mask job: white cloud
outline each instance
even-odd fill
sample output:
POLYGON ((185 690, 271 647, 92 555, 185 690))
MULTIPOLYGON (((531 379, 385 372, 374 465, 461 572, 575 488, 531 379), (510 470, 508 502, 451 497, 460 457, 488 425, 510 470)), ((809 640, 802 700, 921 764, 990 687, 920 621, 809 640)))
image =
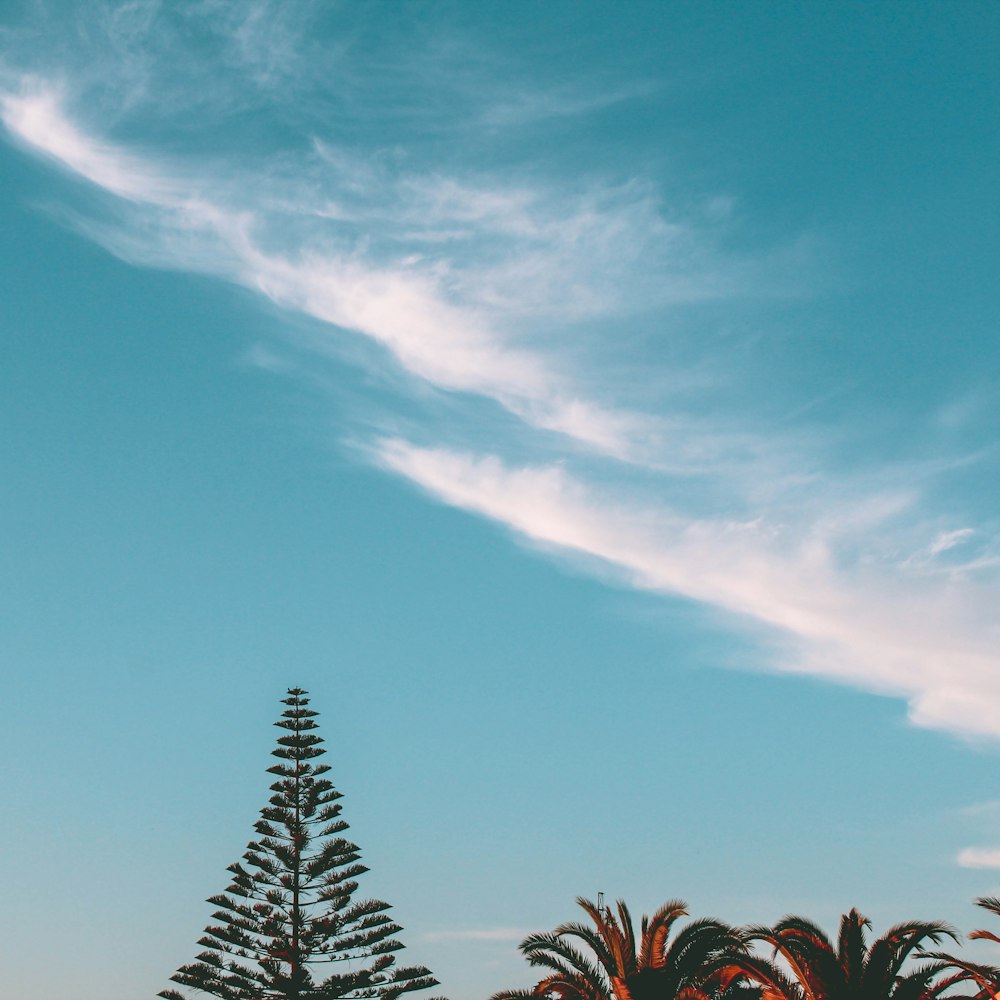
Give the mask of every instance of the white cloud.
MULTIPOLYGON (((914 722, 965 735, 1000 735, 1000 694, 995 617, 999 556, 989 530, 924 510, 919 485, 947 466, 932 456, 878 467, 877 474, 836 472, 824 459, 820 438, 793 431, 790 418, 822 409, 842 388, 820 392, 785 412, 787 426, 756 427, 751 409, 725 396, 741 360, 729 358, 730 340, 695 347, 693 361, 677 349, 666 306, 719 301, 789 286, 787 264, 809 241, 737 261, 722 254, 695 226, 664 213, 656 186, 639 178, 542 180, 531 170, 510 178, 415 166, 406 150, 342 146, 302 128, 293 154, 168 157, 106 138, 110 129, 85 125, 81 107, 97 122, 115 119, 87 106, 87 88, 5 71, 0 118, 14 140, 93 186, 101 203, 77 225, 127 261, 212 274, 257 292, 282 308, 318 321, 309 346, 323 359, 359 339, 375 344, 435 400, 447 393, 450 423, 430 417, 418 429, 427 448, 394 438, 374 446, 378 462, 447 502, 495 520, 549 551, 570 552, 641 589, 688 596, 784 640, 776 667, 905 698, 914 722), (647 348, 629 354, 636 316, 647 348), (784 279, 771 280, 769 266, 782 259, 784 279)), ((245 9, 209 2, 197 6, 215 26, 221 66, 239 69, 218 98, 230 111, 240 88, 294 89, 301 26, 283 4, 259 3, 245 9)), ((152 108, 171 72, 156 74, 156 3, 107 29, 128 84, 121 106, 152 108)), ((594 100, 566 91, 534 104, 517 100, 490 125, 587 112, 594 100)), ((300 373, 309 368, 259 344, 248 350, 244 362, 274 372, 300 373)), ((698 196, 696 216, 718 229, 733 215, 733 197, 698 196)), ((363 88, 347 69, 336 79, 349 96, 363 88)), ((189 106, 203 113, 214 97, 191 93, 189 106)))
POLYGON ((427 941, 520 941, 530 932, 516 928, 496 928, 449 930, 430 931, 424 933, 420 936, 427 941))
POLYGON ((989 848, 975 847, 969 847, 960 851, 956 859, 957 864, 962 867, 976 869, 1000 869, 1000 847, 989 848))
MULTIPOLYGON (((220 179, 198 179, 183 170, 151 165, 146 159, 89 136, 66 117, 57 91, 36 80, 25 80, 21 92, 0 94, 0 119, 15 138, 110 194, 161 214, 153 220, 146 215, 126 234, 96 227, 91 230, 127 256, 152 255, 157 262, 187 269, 207 269, 260 292, 279 305, 318 319, 335 331, 345 329, 365 335, 386 348, 406 370, 442 389, 474 393, 491 398, 533 426, 564 434, 600 452, 623 458, 635 458, 635 440, 655 421, 583 398, 569 380, 537 351, 513 345, 481 306, 455 301, 444 289, 449 276, 432 263, 422 267, 422 258, 404 254, 384 262, 370 259, 356 250, 301 246, 290 254, 268 249, 263 235, 269 220, 252 202, 232 207, 233 192, 219 189, 220 179), (153 250, 142 250, 152 240, 153 250)), ((519 214, 511 209, 523 196, 472 192, 447 184, 446 208, 432 213, 439 223, 452 223, 455 217, 479 224, 487 216, 497 226, 519 214)), ((580 224, 597 229, 615 222, 613 213, 594 219, 588 207, 580 224)), ((418 215, 439 196, 423 194, 412 214, 418 215)), ((531 225, 526 221, 513 223, 515 230, 531 225)))
POLYGON ((59 92, 44 81, 24 79, 22 93, 0 94, 0 117, 8 131, 35 151, 47 156, 89 181, 122 198, 162 206, 177 206, 179 199, 173 186, 139 158, 127 154, 110 145, 98 142, 83 134, 62 114, 59 92))
POLYGON ((960 545, 975 535, 975 531, 970 528, 964 528, 941 533, 934 541, 929 549, 929 555, 933 557, 956 547, 960 545))
POLYGON ((977 817, 984 817, 995 820, 1000 820, 1000 800, 987 800, 966 806, 961 809, 961 813, 968 816, 977 817))
MULTIPOLYGON (((771 628, 796 641, 797 650, 778 665, 779 669, 819 676, 865 689, 907 698, 912 722, 966 736, 1000 737, 1000 661, 992 634, 994 595, 969 583, 943 594, 886 566, 847 570, 838 564, 837 549, 849 542, 858 517, 828 518, 821 530, 813 522, 804 532, 788 524, 689 517, 663 504, 621 503, 582 483, 558 465, 510 468, 495 456, 475 456, 438 448, 421 448, 397 439, 382 441, 377 453, 384 466, 416 483, 445 502, 496 520, 537 544, 590 557, 618 571, 634 587, 690 597, 771 628)), ((871 517, 877 521, 898 510, 898 504, 873 505, 871 517)), ((866 531, 874 527, 871 519, 861 518, 866 531)))

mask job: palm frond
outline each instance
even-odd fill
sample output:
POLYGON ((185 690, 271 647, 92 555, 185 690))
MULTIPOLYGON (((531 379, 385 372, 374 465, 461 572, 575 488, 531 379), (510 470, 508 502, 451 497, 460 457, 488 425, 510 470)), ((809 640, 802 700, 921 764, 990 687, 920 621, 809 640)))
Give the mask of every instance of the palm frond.
POLYGON ((731 965, 739 970, 747 977, 760 985, 772 1000, 802 1000, 803 992, 799 984, 790 979, 777 965, 762 956, 750 953, 745 953, 731 959, 731 965))
POLYGON ((667 942, 672 928, 677 919, 688 914, 687 904, 680 900, 674 899, 666 902, 649 918, 643 917, 639 962, 639 968, 659 968, 664 965, 667 942))
POLYGON ((621 956, 622 958, 621 967, 625 976, 634 973, 637 963, 635 930, 630 912, 624 900, 620 899, 616 902, 622 940, 621 956))
MULTIPOLYGON (((1000 898, 993 896, 989 897, 980 897, 975 900, 977 905, 1000 917, 1000 898)), ((993 932, 983 929, 978 929, 971 932, 968 936, 971 939, 986 940, 1000 944, 1000 936, 993 932)))
POLYGON ((830 941, 818 926, 805 918, 788 914, 772 927, 756 925, 749 928, 743 933, 748 942, 758 941, 771 945, 773 952, 772 959, 780 956, 789 967, 802 1000, 825 1000, 829 993, 828 985, 824 985, 824 970, 827 980, 834 972, 834 980, 841 975, 830 941), (825 970, 817 969, 817 965, 825 966, 825 970))
POLYGON ((954 969, 952 977, 955 981, 974 982, 980 989, 988 991, 992 995, 1000 991, 1000 968, 995 966, 962 959, 948 953, 934 952, 921 952, 918 957, 936 960, 944 967, 954 969))
POLYGON ((578 922, 568 922, 558 926, 550 935, 554 937, 562 937, 567 936, 576 938, 584 942, 594 953, 597 960, 610 972, 617 967, 614 955, 608 948, 606 942, 602 936, 592 928, 578 922))
POLYGON ((848 990, 853 992, 859 989, 865 968, 867 950, 865 932, 871 925, 869 920, 862 915, 853 907, 848 914, 843 915, 840 926, 837 954, 848 990))
POLYGON ((739 953, 745 950, 743 935, 731 926, 713 918, 701 918, 690 923, 679 932, 665 955, 665 965, 686 976, 696 976, 698 968, 710 963, 719 957, 739 953))
POLYGON ((555 972, 568 976, 581 976, 590 982, 595 990, 607 992, 608 988, 607 973, 588 956, 557 934, 543 934, 530 935, 521 945, 522 952, 532 966, 549 968, 555 972))
POLYGON ((489 1000, 538 1000, 539 996, 544 996, 532 990, 526 989, 516 989, 514 990, 503 990, 495 993, 490 996, 489 1000))

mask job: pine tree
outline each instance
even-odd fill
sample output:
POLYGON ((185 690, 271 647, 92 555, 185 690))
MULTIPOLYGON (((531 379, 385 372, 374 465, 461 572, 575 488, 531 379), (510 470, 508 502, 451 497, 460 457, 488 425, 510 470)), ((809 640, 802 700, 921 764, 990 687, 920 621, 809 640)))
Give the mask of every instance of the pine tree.
MULTIPOLYGON (((360 875, 369 869, 359 863, 359 848, 343 836, 349 825, 341 818, 340 794, 325 776, 330 766, 314 763, 324 752, 306 691, 294 687, 282 702, 287 707, 276 725, 285 731, 272 753, 280 762, 267 770, 278 778, 271 786, 272 795, 254 827, 260 838, 249 843, 242 861, 229 866, 233 881, 224 892, 207 900, 218 908, 199 943, 205 950, 171 977, 172 981, 224 1000, 334 1000, 338 998, 392 1000, 404 993, 438 985, 426 967, 397 968, 393 953, 404 946, 394 937, 401 929, 386 913, 390 905, 378 900, 351 901, 360 875)), ((176 990, 164 990, 158 995, 166 1000, 187 1000, 176 990)))

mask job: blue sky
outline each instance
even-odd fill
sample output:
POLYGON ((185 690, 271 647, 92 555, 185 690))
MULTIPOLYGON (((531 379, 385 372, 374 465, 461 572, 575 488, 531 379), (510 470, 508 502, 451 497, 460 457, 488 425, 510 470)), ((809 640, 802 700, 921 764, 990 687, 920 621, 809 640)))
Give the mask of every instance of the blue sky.
POLYGON ((395 903, 412 959, 430 965, 454 1000, 532 981, 515 948, 522 934, 570 918, 575 895, 603 891, 642 910, 679 895, 698 913, 761 923, 798 910, 828 924, 854 904, 882 925, 913 916, 977 925, 972 898, 999 889, 1000 737, 997 274, 998 12, 995 4, 351 4, 135 3, 7 3, 0 30, 2 454, 3 713, 6 886, 2 993, 42 1000, 119 1000, 157 992, 194 946, 264 798, 272 722, 285 686, 311 689, 355 835, 372 870, 366 889, 395 903))

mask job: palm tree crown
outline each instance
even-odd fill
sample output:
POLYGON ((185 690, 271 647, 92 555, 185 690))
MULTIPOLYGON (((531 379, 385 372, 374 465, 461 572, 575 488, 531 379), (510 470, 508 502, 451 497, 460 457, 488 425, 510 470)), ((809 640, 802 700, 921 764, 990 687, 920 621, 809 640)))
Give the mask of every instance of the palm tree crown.
POLYGON ((945 936, 957 940, 955 932, 942 922, 911 922, 898 924, 870 944, 866 938, 871 922, 853 909, 842 917, 837 942, 833 943, 815 923, 797 915, 785 917, 774 926, 749 928, 749 939, 770 945, 789 971, 787 976, 773 963, 762 960, 747 962, 755 978, 764 985, 766 1000, 931 1000, 953 984, 952 978, 941 978, 948 964, 919 950, 926 943, 938 944, 945 936), (910 958, 932 958, 936 960, 903 970, 910 958))
POLYGON ((506 990, 495 994, 490 1000, 525 1000, 542 997, 565 1000, 695 1000, 705 997, 729 996, 746 985, 740 972, 731 961, 745 950, 740 932, 717 920, 703 919, 691 922, 670 940, 674 923, 687 914, 686 904, 678 900, 667 901, 651 917, 643 916, 638 937, 627 905, 619 899, 615 913, 580 896, 576 901, 591 919, 593 927, 575 921, 562 924, 552 932, 531 934, 519 946, 530 964, 550 971, 532 990, 506 990))

